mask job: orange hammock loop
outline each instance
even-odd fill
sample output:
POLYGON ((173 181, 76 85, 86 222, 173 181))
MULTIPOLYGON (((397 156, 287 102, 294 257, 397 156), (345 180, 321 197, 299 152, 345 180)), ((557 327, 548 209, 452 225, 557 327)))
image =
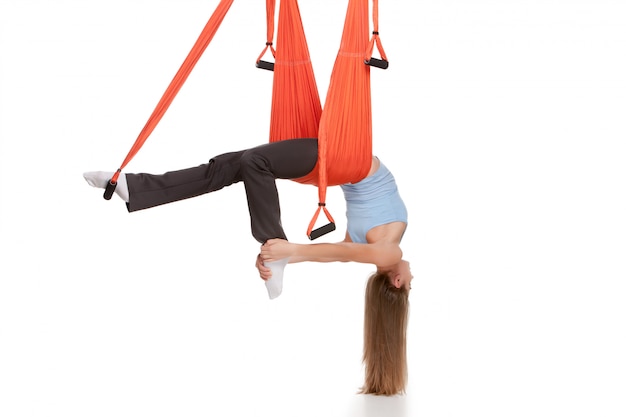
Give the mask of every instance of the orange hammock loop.
POLYGON ((261 60, 269 48, 275 60, 276 52, 273 46, 274 31, 275 7, 275 0, 267 0, 266 3, 267 36, 266 44, 260 55, 258 57, 256 61, 256 66, 263 69, 272 70, 272 72, 274 68, 274 64, 270 62, 261 60))

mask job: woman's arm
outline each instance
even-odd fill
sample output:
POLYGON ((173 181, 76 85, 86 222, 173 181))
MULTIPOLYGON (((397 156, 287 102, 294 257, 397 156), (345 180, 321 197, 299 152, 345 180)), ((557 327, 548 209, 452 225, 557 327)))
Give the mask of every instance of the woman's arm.
POLYGON ((302 262, 354 262, 374 264, 378 266, 388 266, 393 265, 400 261, 402 257, 402 253, 400 249, 397 245, 389 243, 378 243, 360 244, 349 242, 309 244, 299 244, 293 243, 280 239, 270 239, 261 248, 261 259, 268 262, 289 257, 289 263, 302 262))

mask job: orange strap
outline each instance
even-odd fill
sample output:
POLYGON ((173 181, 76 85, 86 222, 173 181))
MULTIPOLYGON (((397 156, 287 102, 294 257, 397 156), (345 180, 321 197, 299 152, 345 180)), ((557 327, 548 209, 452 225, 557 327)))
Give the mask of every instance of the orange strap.
POLYGON ((274 58, 276 57, 276 52, 273 46, 274 30, 275 8, 275 0, 266 0, 266 9, 267 31, 267 36, 266 45, 257 59, 256 62, 258 64, 269 48, 274 58))
POLYGON ((297 0, 281 0, 279 14, 276 51, 274 68, 269 140, 271 142, 296 138, 313 138, 317 137, 322 108, 299 10, 297 0))
POLYGON ((115 184, 122 170, 136 154, 160 121, 201 56, 213 37, 223 20, 234 0, 221 0, 216 9, 202 31, 199 37, 163 95, 123 162, 110 181, 115 184))
POLYGON ((379 27, 378 16, 378 0, 373 0, 372 16, 373 24, 373 28, 372 37, 370 41, 365 59, 369 61, 372 56, 374 46, 376 46, 379 52, 382 59, 387 60, 386 54, 382 46, 380 39, 378 25, 379 27))

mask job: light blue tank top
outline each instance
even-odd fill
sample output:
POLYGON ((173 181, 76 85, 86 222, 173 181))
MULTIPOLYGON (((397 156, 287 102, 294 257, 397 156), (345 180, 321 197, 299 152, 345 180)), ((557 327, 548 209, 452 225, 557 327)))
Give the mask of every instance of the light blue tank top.
POLYGON ((356 243, 367 243, 366 235, 369 230, 377 226, 398 221, 407 223, 408 215, 406 207, 399 194, 395 180, 392 174, 382 162, 377 171, 372 175, 354 184, 347 184, 341 185, 346 202, 347 230, 352 241, 356 243))

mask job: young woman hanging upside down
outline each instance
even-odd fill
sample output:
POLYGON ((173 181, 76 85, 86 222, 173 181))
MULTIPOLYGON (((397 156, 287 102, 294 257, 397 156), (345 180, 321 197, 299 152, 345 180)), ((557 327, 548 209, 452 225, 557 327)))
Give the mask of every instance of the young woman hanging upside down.
MULTIPOLYGON (((347 214, 347 232, 344 240, 338 243, 296 244, 288 241, 281 224, 281 214, 275 179, 296 179, 304 176, 314 169, 318 159, 318 140, 303 138, 269 143, 245 150, 223 154, 210 159, 207 164, 157 175, 143 173, 119 175, 115 193, 125 201, 129 212, 145 209, 213 192, 235 183, 243 181, 247 197, 253 237, 262 245, 256 260, 256 266, 267 287, 270 299, 282 294, 283 269, 287 263, 304 262, 356 262, 376 265, 376 270, 370 277, 366 286, 364 328, 364 345, 365 383, 360 392, 367 394, 392 395, 404 392, 407 380, 406 345, 406 333, 408 316, 408 298, 412 276, 409 263, 403 259, 400 243, 407 226, 407 210, 398 192, 394 177, 382 162, 374 155, 368 176, 357 183, 341 185, 346 200, 347 214)), ((92 186, 104 189, 114 172, 94 171, 85 173, 84 178, 92 186)))

